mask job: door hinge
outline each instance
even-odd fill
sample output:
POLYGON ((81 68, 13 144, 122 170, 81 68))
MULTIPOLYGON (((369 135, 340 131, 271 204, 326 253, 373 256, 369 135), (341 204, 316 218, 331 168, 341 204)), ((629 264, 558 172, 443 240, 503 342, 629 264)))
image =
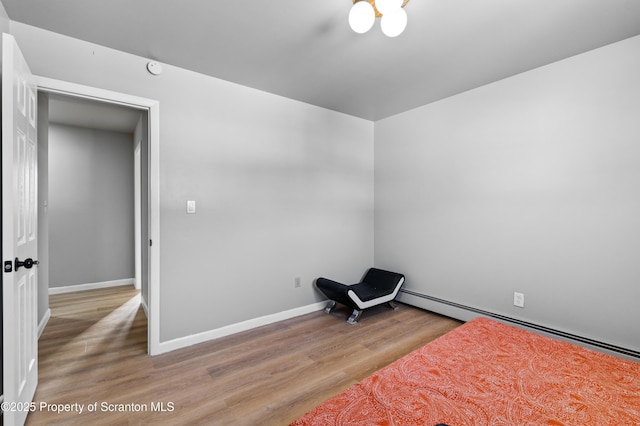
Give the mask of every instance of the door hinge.
POLYGON ((4 264, 4 272, 7 273, 12 272, 13 270, 13 262, 11 261, 5 261, 4 264))
POLYGON ((150 238, 149 242, 149 246, 152 246, 152 241, 150 238))

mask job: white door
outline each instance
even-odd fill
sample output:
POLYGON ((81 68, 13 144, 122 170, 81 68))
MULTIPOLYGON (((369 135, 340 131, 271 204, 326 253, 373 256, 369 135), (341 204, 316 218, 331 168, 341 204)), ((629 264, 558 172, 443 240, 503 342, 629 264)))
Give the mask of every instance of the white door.
POLYGON ((33 398, 37 384, 37 246, 37 147, 36 130, 37 88, 26 63, 13 37, 3 33, 2 44, 2 201, 3 309, 3 378, 4 408, 8 409, 3 414, 4 425, 23 425, 27 415, 29 404, 33 398))

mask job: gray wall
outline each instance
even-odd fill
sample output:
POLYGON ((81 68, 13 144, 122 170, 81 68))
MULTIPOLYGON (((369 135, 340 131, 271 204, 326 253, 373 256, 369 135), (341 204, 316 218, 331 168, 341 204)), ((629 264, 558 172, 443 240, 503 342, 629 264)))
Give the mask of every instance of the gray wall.
MULTIPOLYGON (((635 37, 389 118, 375 123, 375 265, 401 271, 407 275, 406 289, 415 292, 640 351, 640 308, 640 240, 640 37, 635 37), (513 307, 513 291, 525 293, 525 309, 513 307)), ((447 309, 431 304, 430 309, 447 309)))
POLYGON ((373 262, 373 123, 356 118, 167 65, 161 76, 152 76, 145 69, 148 60, 12 21, 11 30, 35 74, 159 100, 160 104, 160 338, 162 342, 315 303, 323 298, 311 284, 320 274, 343 280, 357 280, 373 262), (197 200, 197 214, 186 215, 186 200, 197 200), (294 277, 301 277, 302 288, 294 288, 294 277))
POLYGON ((149 158, 148 153, 148 114, 143 112, 134 132, 134 149, 139 146, 140 150, 140 190, 141 194, 140 207, 141 223, 140 227, 141 251, 141 273, 140 280, 141 296, 144 304, 148 306, 149 278, 149 265, 148 261, 149 253, 149 223, 148 196, 149 192, 148 165, 149 158))
POLYGON ((50 287, 67 286, 134 278, 133 135, 129 133, 118 133, 49 123, 49 272, 50 287))
POLYGON ((5 33, 10 33, 10 21, 2 2, 0 2, 0 34, 4 32, 5 33))
POLYGON ((37 139, 38 147, 38 258, 39 262, 38 269, 38 321, 41 322, 49 308, 48 290, 49 286, 49 220, 48 211, 49 189, 48 179, 49 175, 48 163, 49 163, 48 157, 49 143, 48 145, 49 124, 48 120, 49 114, 49 98, 48 94, 38 93, 38 130, 37 139))

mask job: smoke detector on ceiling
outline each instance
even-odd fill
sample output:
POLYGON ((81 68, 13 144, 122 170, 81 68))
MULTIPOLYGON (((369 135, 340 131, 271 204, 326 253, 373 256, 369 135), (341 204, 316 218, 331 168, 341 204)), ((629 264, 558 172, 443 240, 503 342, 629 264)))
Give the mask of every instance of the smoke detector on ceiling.
POLYGON ((151 61, 147 63, 147 71, 153 75, 158 75, 162 73, 162 67, 160 63, 156 61, 151 61))

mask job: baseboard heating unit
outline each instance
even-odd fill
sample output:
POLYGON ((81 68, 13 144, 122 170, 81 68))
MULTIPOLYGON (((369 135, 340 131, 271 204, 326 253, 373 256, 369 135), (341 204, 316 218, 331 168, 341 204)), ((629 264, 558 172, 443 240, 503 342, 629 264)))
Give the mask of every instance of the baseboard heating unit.
POLYGON ((487 317, 492 318, 542 332, 556 337, 567 339, 597 348, 634 358, 640 361, 640 352, 627 348, 588 338, 578 335, 520 320, 488 311, 430 296, 415 292, 410 290, 403 289, 399 292, 412 296, 471 312, 487 317))

